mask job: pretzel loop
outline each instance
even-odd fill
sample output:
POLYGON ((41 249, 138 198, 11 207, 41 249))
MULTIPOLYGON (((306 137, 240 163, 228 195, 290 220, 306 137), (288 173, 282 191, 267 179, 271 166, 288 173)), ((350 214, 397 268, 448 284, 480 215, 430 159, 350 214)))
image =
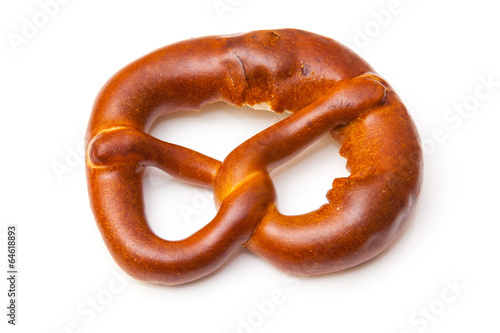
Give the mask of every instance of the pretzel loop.
POLYGON ((316 275, 352 267, 377 255, 391 243, 401 231, 420 191, 422 156, 417 132, 403 105, 387 83, 376 75, 368 65, 338 43, 320 36, 297 30, 259 31, 230 37, 207 37, 175 44, 152 53, 126 67, 110 80, 97 99, 87 133, 87 172, 91 206, 106 244, 114 258, 123 269, 136 278, 156 283, 177 284, 196 280, 218 269, 238 246, 244 246, 282 269, 295 274, 316 275), (190 149, 159 140, 146 133, 149 126, 162 114, 200 107, 216 100, 239 106, 268 104, 275 112, 291 111, 292 115, 257 134, 237 147, 221 162, 190 149), (351 177, 335 179, 327 196, 329 203, 310 213, 296 216, 283 216, 277 208, 275 188, 268 173, 290 159, 327 132, 342 144, 341 152, 346 158, 351 177), (145 214, 142 187, 144 168, 154 166, 188 183, 213 188, 217 212, 215 218, 199 231, 180 241, 163 240, 150 230, 145 214))

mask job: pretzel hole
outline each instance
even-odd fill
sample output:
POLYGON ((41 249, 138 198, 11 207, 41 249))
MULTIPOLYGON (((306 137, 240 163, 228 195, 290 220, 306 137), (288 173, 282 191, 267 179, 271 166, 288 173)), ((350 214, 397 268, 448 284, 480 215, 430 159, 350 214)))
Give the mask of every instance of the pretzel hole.
POLYGON ((345 169, 346 161, 343 157, 339 155, 340 144, 335 141, 330 135, 325 135, 292 159, 277 168, 271 172, 271 177, 274 183, 277 193, 277 201, 280 212, 285 215, 295 215, 304 214, 317 209, 322 205, 328 203, 326 196, 327 192, 332 188, 332 183, 335 178, 347 177, 351 174, 345 169))
POLYGON ((155 234, 164 239, 172 241, 183 239, 191 235, 203 227, 215 217, 216 212, 213 200, 213 190, 184 183, 174 178, 160 170, 153 167, 148 167, 145 172, 143 188, 147 216, 150 227, 155 234))
POLYGON ((199 111, 176 112, 158 118, 153 124, 148 133, 161 140, 189 148, 221 161, 235 148, 246 140, 264 129, 285 118, 287 113, 280 114, 260 109, 256 110, 250 107, 233 107, 221 101, 203 106, 199 111))

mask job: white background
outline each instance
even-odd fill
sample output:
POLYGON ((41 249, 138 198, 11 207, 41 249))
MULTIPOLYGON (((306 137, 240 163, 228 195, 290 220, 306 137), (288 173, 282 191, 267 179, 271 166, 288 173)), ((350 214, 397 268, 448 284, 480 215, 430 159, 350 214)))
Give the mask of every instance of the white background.
MULTIPOLYGON (((94 1, 2 1, 0 6, 1 42, 0 81, 1 99, 1 171, 0 266, 7 275, 6 225, 18 224, 18 326, 7 325, 7 280, 0 282, 1 332, 110 332, 132 331, 165 332, 392 332, 499 332, 499 221, 498 135, 500 96, 500 58, 498 10, 490 0, 463 1, 397 0, 329 1, 206 0, 200 1, 94 1), (155 286, 128 279, 113 262, 98 233, 88 202, 82 150, 83 135, 97 91, 113 73, 134 59, 163 45, 198 36, 285 27, 304 29, 331 37, 356 50, 396 89, 412 114, 425 144, 425 180, 419 205, 408 229, 383 255, 352 270, 316 278, 290 278, 243 249, 218 272, 198 282, 176 287, 155 286), (36 23, 36 31, 24 26, 36 23)), ((239 143, 280 118, 270 113, 217 106, 196 114, 174 116, 155 127, 155 136, 191 147, 220 160, 239 143)), ((304 213, 321 205, 334 177, 347 175, 336 145, 326 137, 294 161, 273 173, 282 212, 290 214, 304 213)), ((200 227, 216 214, 209 193, 180 183, 152 170, 145 182, 148 215, 155 231, 165 238, 182 238, 200 227)))

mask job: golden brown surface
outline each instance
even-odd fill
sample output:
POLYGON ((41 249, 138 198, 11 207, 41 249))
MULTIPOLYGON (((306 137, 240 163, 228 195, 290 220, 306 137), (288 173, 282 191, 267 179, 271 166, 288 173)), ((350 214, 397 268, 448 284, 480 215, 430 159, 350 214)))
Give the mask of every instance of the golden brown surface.
POLYGON ((87 175, 91 207, 104 240, 113 257, 124 270, 137 279, 164 284, 181 284, 201 278, 220 267, 236 247, 243 246, 287 272, 302 275, 315 275, 338 271, 357 265, 381 253, 400 233, 418 197, 422 180, 422 155, 418 133, 404 106, 390 86, 365 62, 351 51, 333 40, 304 31, 286 29, 270 31, 259 31, 230 36, 211 36, 180 42, 157 50, 123 68, 104 87, 96 100, 87 131, 87 175), (238 106, 268 103, 274 112, 291 111, 292 115, 256 135, 237 147, 221 162, 189 149, 158 140, 145 133, 159 116, 177 111, 198 110, 205 104, 218 101, 238 106), (329 203, 310 213, 297 216, 284 216, 277 210, 275 189, 268 172, 294 156, 322 135, 328 132, 343 145, 340 152, 346 159, 350 177, 335 179, 327 196, 329 203), (150 231, 144 210, 142 182, 145 166, 155 166, 173 176, 190 183, 213 188, 218 211, 216 217, 201 230, 181 241, 166 241, 150 231))

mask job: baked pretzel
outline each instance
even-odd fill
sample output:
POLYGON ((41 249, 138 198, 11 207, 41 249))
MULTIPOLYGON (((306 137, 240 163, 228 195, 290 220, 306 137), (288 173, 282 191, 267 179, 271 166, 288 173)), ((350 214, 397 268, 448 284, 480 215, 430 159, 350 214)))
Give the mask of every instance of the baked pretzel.
POLYGON ((350 268, 378 255, 400 234, 416 202, 422 182, 422 153, 419 137, 414 124, 396 93, 364 60, 334 40, 300 30, 285 29, 224 36, 213 36, 187 40, 156 50, 125 67, 109 80, 96 99, 86 134, 86 161, 90 203, 105 243, 117 263, 129 274, 137 279, 169 285, 191 282, 218 269, 237 247, 243 246, 287 272, 300 275, 317 275, 350 268), (159 116, 179 111, 198 110, 204 105, 222 100, 230 105, 269 109, 275 112, 291 112, 290 116, 257 134, 237 147, 221 162, 190 149, 159 140, 146 133, 159 116), (341 145, 340 154, 346 158, 349 177, 335 179, 327 195, 328 203, 307 214, 292 216, 281 215, 276 205, 276 192, 268 172, 296 155, 328 131, 341 145), (152 166, 188 183, 213 188, 217 212, 215 218, 202 229, 183 240, 169 241, 156 236, 148 226, 143 203, 143 177, 146 166, 152 166))

